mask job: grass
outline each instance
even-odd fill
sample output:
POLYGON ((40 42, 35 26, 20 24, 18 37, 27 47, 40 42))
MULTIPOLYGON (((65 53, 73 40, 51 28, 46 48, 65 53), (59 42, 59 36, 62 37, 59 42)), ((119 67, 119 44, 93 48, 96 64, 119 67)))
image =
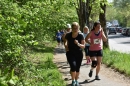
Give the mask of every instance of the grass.
POLYGON ((53 44, 49 42, 44 45, 38 45, 33 48, 32 48, 27 56, 28 56, 24 64, 23 71, 23 73, 22 71, 20 75, 19 73, 19 83, 18 81, 17 86, 66 86, 66 84, 62 78, 62 76, 58 70, 58 69, 55 64, 54 64, 52 60, 53 60, 54 46, 55 48, 56 43, 53 42, 53 44))
POLYGON ((111 51, 107 49, 105 49, 104 52, 103 63, 110 67, 114 68, 115 69, 121 73, 123 73, 127 75, 128 76, 130 76, 130 67, 129 69, 130 61, 130 57, 129 59, 130 55, 130 54, 122 53, 121 53, 117 51, 111 51))

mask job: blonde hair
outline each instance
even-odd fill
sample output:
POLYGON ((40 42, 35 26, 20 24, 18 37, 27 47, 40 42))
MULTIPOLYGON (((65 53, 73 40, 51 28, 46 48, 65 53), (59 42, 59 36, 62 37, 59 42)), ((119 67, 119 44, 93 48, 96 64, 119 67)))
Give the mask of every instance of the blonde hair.
POLYGON ((82 29, 85 30, 83 29, 88 29, 88 33, 89 32, 89 28, 86 26, 82 29))
POLYGON ((80 27, 78 23, 79 22, 73 22, 71 26, 73 29, 74 26, 78 26, 78 30, 80 27))
POLYGON ((84 29, 87 28, 88 29, 87 25, 86 27, 85 25, 84 29))

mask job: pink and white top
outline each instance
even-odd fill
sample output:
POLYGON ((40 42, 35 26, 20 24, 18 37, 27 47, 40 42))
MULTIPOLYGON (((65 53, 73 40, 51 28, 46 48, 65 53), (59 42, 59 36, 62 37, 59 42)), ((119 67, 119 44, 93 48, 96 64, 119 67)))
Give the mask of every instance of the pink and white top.
POLYGON ((90 46, 89 50, 92 51, 97 51, 102 49, 102 44, 103 46, 102 41, 102 36, 101 31, 98 36, 93 32, 95 31, 91 31, 90 41, 93 45, 90 46))

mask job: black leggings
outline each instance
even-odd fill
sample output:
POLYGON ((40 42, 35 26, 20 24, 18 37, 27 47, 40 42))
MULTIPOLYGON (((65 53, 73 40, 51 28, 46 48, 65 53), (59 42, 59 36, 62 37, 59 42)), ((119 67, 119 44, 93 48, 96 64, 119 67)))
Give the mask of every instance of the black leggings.
POLYGON ((83 55, 82 51, 70 51, 66 52, 67 59, 70 66, 72 72, 76 72, 74 71, 79 72, 80 71, 80 67, 82 62, 83 56, 83 55))

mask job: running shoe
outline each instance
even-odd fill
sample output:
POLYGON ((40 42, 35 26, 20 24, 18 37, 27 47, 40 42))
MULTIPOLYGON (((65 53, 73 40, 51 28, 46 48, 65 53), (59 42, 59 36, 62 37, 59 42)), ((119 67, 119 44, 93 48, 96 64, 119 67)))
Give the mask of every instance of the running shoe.
POLYGON ((75 84, 75 80, 74 82, 73 80, 71 86, 75 86, 76 82, 75 84))
POLYGON ((79 82, 78 81, 74 81, 76 82, 75 86, 79 86, 79 82))
POLYGON ((99 76, 97 76, 99 75, 95 76, 95 80, 100 80, 99 76))
POLYGON ((93 77, 92 76, 93 71, 91 70, 90 69, 89 76, 89 77, 93 77))
POLYGON ((92 64, 91 63, 91 59, 88 59, 86 63, 88 65, 92 64))

